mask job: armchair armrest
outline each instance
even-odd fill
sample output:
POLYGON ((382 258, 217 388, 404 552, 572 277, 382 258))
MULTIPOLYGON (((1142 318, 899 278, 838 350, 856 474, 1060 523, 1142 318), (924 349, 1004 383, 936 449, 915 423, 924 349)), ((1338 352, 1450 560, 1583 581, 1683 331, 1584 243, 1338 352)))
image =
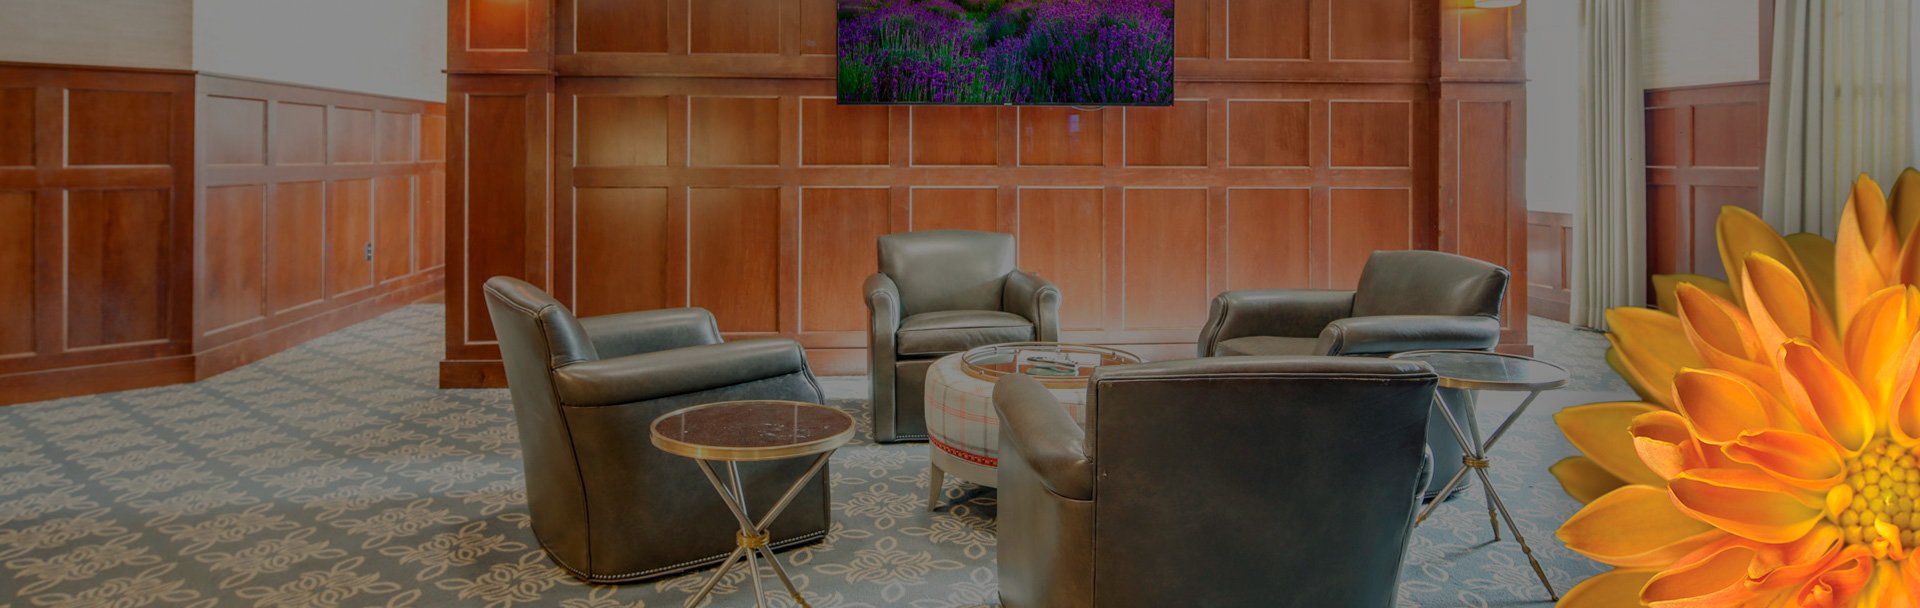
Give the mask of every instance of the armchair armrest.
POLYGON ((1333 321, 1320 333, 1317 350, 1330 355, 1381 354, 1428 349, 1487 349, 1497 345, 1500 334, 1499 320, 1484 316, 1406 316, 1355 317, 1333 321))
POLYGON ((1319 335, 1328 324, 1351 314, 1354 292, 1346 291, 1291 289, 1264 289, 1223 292, 1211 301, 1209 320, 1203 328, 1199 341, 1199 356, 1212 356, 1218 343, 1225 340, 1249 336, 1267 336, 1305 338, 1319 335))
POLYGON ((1080 500, 1092 500, 1094 476, 1092 463, 1085 450, 1085 431, 1076 424, 1049 391, 1032 378, 1020 375, 1008 375, 995 385, 993 400, 1001 421, 1000 438, 1003 451, 1014 450, 1029 464, 1045 486, 1053 493, 1066 498, 1080 500))
POLYGON ((889 335, 898 328, 901 317, 901 297, 898 287, 890 277, 883 273, 875 273, 866 279, 863 288, 866 303, 872 318, 872 324, 876 331, 885 326, 889 335))
POLYGON ((1035 274, 1017 270, 1007 277, 1003 298, 1003 310, 1026 318, 1035 324, 1035 339, 1039 341, 1057 341, 1059 333, 1059 309, 1061 302, 1061 292, 1054 284, 1035 274))
POLYGON ((634 403, 730 386, 807 371, 805 356, 800 346, 791 340, 765 339, 690 347, 673 350, 574 363, 553 370, 555 391, 563 405, 575 407, 596 407, 634 403))
POLYGON ((621 313, 580 319, 581 324, 602 359, 722 343, 714 316, 704 308, 679 308, 621 313))

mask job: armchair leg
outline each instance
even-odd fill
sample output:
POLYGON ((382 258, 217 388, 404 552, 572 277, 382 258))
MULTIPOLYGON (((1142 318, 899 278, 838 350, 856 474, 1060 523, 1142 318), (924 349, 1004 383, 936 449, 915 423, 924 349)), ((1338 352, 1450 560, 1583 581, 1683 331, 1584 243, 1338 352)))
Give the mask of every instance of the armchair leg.
POLYGON ((927 505, 927 511, 936 511, 944 493, 944 471, 935 463, 929 463, 929 491, 927 505))

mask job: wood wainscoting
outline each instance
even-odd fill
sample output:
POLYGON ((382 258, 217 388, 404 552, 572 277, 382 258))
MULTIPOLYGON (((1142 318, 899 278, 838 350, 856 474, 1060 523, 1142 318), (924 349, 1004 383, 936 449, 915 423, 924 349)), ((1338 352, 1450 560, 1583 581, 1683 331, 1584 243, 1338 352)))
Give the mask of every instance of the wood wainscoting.
POLYGON ((1533 315, 1562 322, 1570 322, 1570 283, 1573 216, 1567 213, 1529 211, 1528 216, 1528 268, 1530 311, 1533 315))
POLYGON ((237 366, 434 292, 439 286, 443 106, 173 72, 0 63, 0 404, 191 381, 237 366), (375 242, 375 262, 363 262, 359 239, 375 242), (404 227, 404 233, 383 232, 389 224, 404 227))
POLYGON ((1758 214, 1761 209, 1769 98, 1767 82, 1749 82, 1651 90, 1646 93, 1646 134, 1648 253, 1648 274, 1690 273, 1725 278, 1715 236, 1717 216, 1723 206, 1738 206, 1758 214))
POLYGON ((1523 9, 1475 9, 1419 0, 1177 0, 1177 101, 1169 108, 840 106, 834 101, 835 0, 665 0, 653 2, 451 0, 448 341, 442 386, 500 386, 499 353, 479 290, 486 277, 511 274, 547 288, 582 315, 689 305, 711 308, 729 338, 784 336, 801 341, 822 374, 862 373, 866 335, 861 280, 875 270, 875 239, 887 233, 942 228, 992 229, 1017 235, 1020 264, 1063 288, 1063 340, 1120 345, 1150 358, 1189 357, 1211 297, 1222 290, 1265 287, 1351 288, 1369 252, 1428 247, 1490 259, 1515 271, 1505 342, 1523 350, 1527 304, 1524 183, 1523 9))

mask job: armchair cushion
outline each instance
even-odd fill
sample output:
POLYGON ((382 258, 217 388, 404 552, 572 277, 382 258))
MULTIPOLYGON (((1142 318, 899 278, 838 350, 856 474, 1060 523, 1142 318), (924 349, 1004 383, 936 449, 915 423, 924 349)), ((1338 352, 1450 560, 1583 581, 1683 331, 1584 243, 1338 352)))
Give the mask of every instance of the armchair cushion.
POLYGON ((1018 453, 1020 461, 1029 466, 1048 490, 1060 497, 1077 500, 1093 499, 1094 471, 1085 449, 1085 432, 1070 416, 1050 391, 1030 377, 1016 374, 1005 377, 994 386, 993 402, 1002 423, 1001 448, 1003 454, 1018 453))
POLYGON ((1461 349, 1476 350, 1492 348, 1498 344, 1500 333, 1499 321, 1483 316, 1441 316, 1406 315, 1390 316, 1354 317, 1333 322, 1321 333, 1316 348, 1322 355, 1384 354, 1426 349, 1461 349))
POLYGON ((955 310, 916 314, 904 319, 897 334, 897 353, 904 356, 921 356, 949 354, 980 346, 1010 342, 1032 341, 1035 335, 1033 322, 1013 313, 976 310, 955 310))
POLYGON ((1296 338, 1265 336, 1248 336, 1220 341, 1215 348, 1213 356, 1296 356, 1319 355, 1324 353, 1316 350, 1318 343, 1317 338, 1296 338))
POLYGON ((1350 316, 1355 293, 1348 291, 1293 289, 1257 289, 1225 292, 1214 298, 1210 306, 1210 315, 1200 338, 1200 356, 1212 356, 1224 354, 1212 351, 1218 344, 1231 339, 1252 336, 1314 338, 1331 321, 1350 316))
POLYGON ((666 352, 651 353, 576 363, 558 368, 553 373, 555 390, 563 405, 575 407, 596 407, 639 402, 734 385, 807 371, 806 361, 801 347, 791 340, 768 339, 689 347, 666 352))
POLYGON ((580 323, 588 335, 601 358, 610 358, 696 346, 722 343, 715 319, 709 311, 701 308, 680 308, 622 313, 580 319, 580 323))

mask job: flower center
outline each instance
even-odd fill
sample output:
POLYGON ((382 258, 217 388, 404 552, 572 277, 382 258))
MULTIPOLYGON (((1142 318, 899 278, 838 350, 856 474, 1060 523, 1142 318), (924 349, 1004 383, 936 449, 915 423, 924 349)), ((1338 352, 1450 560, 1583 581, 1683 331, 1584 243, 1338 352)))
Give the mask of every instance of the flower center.
POLYGON ((1920 515, 1916 515, 1914 507, 1920 500, 1920 467, 1915 453, 1882 438, 1871 443, 1860 455, 1849 462, 1846 483, 1853 491, 1853 496, 1846 508, 1837 518, 1849 544, 1860 545, 1870 543, 1883 535, 1876 528, 1877 522, 1889 522, 1897 529, 1902 548, 1915 547, 1915 529, 1920 527, 1920 515))

